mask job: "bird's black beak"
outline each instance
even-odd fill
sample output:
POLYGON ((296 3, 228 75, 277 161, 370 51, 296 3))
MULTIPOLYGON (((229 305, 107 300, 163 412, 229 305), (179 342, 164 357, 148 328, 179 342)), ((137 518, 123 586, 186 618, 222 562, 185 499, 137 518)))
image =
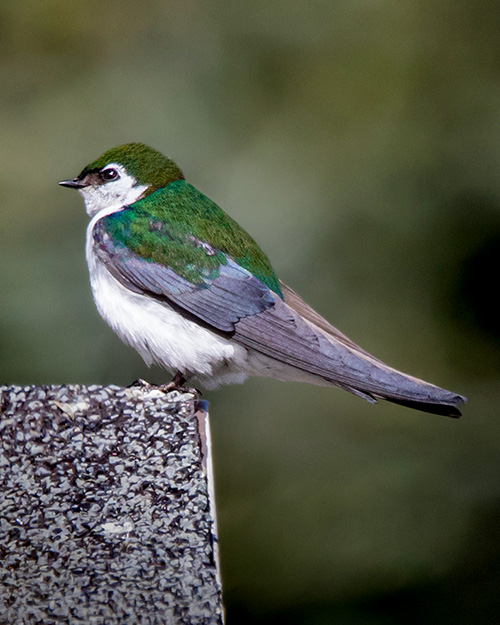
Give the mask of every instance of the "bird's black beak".
POLYGON ((64 186, 70 188, 80 189, 85 187, 88 185, 83 182, 77 178, 73 179, 64 180, 59 182, 59 185, 64 186))

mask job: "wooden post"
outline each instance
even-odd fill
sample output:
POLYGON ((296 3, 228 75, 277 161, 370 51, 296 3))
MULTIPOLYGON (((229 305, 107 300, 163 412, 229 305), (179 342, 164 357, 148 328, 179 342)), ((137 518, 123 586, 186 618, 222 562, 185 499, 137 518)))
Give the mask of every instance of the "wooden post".
POLYGON ((107 625, 140 624, 223 624, 223 620, 212 482, 207 402, 176 392, 165 394, 154 388, 69 385, 65 386, 0 386, 0 623, 58 623, 107 625))

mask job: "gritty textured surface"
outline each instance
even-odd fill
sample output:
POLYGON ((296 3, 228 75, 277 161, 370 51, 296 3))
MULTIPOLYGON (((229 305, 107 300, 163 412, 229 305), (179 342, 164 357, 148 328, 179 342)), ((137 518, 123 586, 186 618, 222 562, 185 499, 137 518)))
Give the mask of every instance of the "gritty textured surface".
POLYGON ((206 476, 202 464, 196 409, 206 408, 206 403, 195 404, 192 396, 167 395, 145 389, 70 385, 35 387, 0 387, 0 624, 47 625, 58 623, 108 625, 117 624, 203 624, 222 623, 221 596, 214 555, 213 519, 210 515, 206 476))

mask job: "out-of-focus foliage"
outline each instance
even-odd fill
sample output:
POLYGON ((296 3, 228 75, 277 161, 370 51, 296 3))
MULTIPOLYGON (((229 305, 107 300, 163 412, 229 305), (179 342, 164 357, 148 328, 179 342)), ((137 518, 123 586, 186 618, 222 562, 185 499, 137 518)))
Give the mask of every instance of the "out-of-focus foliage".
POLYGON ((289 1, 121 0, 70 2, 61 0, 0 3, 0 211, 2 242, 0 249, 0 381, 21 383, 90 382, 126 384, 140 376, 163 381, 162 371, 148 371, 135 353, 123 346, 99 318, 91 298, 84 256, 85 213, 78 194, 57 187, 57 180, 73 176, 108 147, 130 141, 144 141, 175 158, 191 181, 246 227, 265 249, 281 277, 346 333, 388 363, 469 396, 464 418, 458 422, 385 404, 373 406, 339 391, 260 380, 211 393, 223 576, 230 623, 361 624, 488 622, 497 615, 500 562, 499 413, 500 324, 496 298, 500 251, 500 5, 491 0, 289 1))

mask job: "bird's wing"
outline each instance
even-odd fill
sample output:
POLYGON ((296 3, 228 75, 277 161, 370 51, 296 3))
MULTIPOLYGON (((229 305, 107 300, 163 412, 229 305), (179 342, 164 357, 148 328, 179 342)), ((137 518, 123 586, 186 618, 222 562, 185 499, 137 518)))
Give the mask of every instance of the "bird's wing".
POLYGON ((285 301, 275 297, 275 306, 252 317, 240 320, 236 325, 233 339, 280 361, 317 376, 368 400, 375 401, 379 398, 424 411, 458 417, 462 414, 455 405, 466 402, 466 398, 391 368, 361 348, 331 325, 302 300, 289 286, 279 282, 285 301))
POLYGON ((94 249, 97 255, 116 279, 132 291, 149 295, 160 300, 166 300, 216 331, 232 333, 236 322, 243 317, 254 315, 275 305, 270 289, 227 255, 190 235, 185 235, 174 230, 169 230, 165 223, 159 230, 156 222, 152 219, 153 228, 141 228, 134 235, 134 249, 143 251, 148 244, 156 252, 146 257, 132 250, 126 237, 117 237, 112 214, 99 220, 94 227, 93 233, 94 249), (155 257, 164 260, 170 260, 170 264, 154 261, 155 257))

